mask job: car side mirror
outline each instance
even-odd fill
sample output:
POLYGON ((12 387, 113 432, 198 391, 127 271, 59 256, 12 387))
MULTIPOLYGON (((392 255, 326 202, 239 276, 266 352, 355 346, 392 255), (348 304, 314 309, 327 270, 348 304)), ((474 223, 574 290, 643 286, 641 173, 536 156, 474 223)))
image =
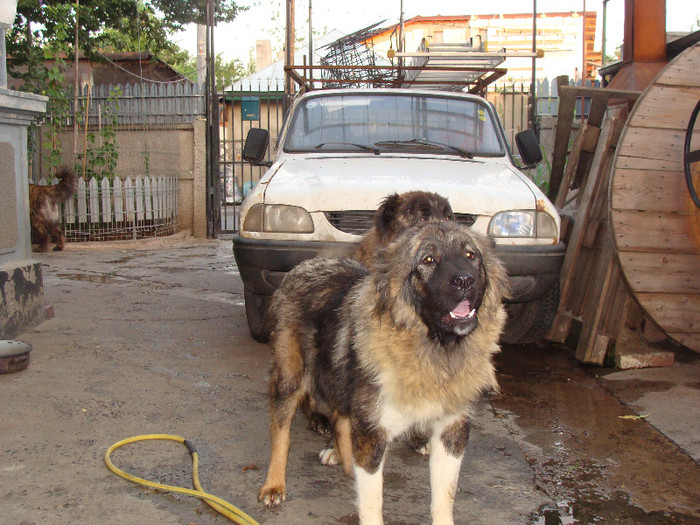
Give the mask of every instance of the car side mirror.
POLYGON ((516 145, 521 156, 522 160, 526 167, 532 167, 538 164, 543 158, 542 152, 536 135, 533 130, 529 129, 520 132, 515 135, 515 139, 516 145))
POLYGON ((269 132, 266 130, 258 128, 252 128, 248 132, 243 150, 242 156, 244 160, 258 166, 271 166, 272 162, 264 160, 269 142, 269 132))

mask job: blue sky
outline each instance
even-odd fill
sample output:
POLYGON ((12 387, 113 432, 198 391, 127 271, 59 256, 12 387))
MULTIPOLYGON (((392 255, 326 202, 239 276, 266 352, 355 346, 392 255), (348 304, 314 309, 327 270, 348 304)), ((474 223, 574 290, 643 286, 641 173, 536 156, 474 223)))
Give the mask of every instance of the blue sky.
MULTIPOLYGON (((236 21, 217 27, 215 31, 215 52, 224 54, 225 59, 239 58, 246 63, 257 39, 270 38, 274 41, 283 38, 284 13, 282 0, 258 0, 253 2, 241 0, 242 5, 253 5, 248 11, 241 14, 236 21)), ((337 29, 347 34, 387 18, 390 22, 399 21, 400 0, 353 0, 349 2, 339 2, 335 0, 312 0, 312 23, 315 31, 337 29)), ((490 14, 526 12, 532 12, 532 3, 527 0, 494 0, 480 3, 461 0, 433 0, 427 4, 424 0, 403 0, 404 17, 439 15, 490 14)), ((666 0, 667 10, 667 31, 690 31, 693 27, 697 29, 697 20, 700 15, 700 2, 689 0, 666 0)), ((612 50, 622 43, 624 16, 624 0, 609 0, 607 4, 607 49, 612 50)), ((602 25, 602 0, 537 0, 537 12, 558 11, 583 11, 584 4, 587 11, 597 10, 598 14, 598 25, 602 25)), ((296 0, 297 31, 308 35, 308 0, 296 0)), ((180 46, 194 54, 196 50, 196 30, 192 26, 178 35, 176 39, 180 46)))

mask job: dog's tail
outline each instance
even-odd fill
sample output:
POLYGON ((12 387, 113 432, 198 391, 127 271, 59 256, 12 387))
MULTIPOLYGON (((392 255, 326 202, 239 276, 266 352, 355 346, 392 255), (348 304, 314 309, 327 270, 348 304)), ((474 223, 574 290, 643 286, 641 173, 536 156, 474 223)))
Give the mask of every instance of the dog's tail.
POLYGON ((64 202, 73 195, 77 191, 78 181, 78 177, 74 170, 66 166, 62 166, 56 169, 55 177, 59 179, 60 183, 55 186, 55 192, 54 194, 58 202, 64 202))

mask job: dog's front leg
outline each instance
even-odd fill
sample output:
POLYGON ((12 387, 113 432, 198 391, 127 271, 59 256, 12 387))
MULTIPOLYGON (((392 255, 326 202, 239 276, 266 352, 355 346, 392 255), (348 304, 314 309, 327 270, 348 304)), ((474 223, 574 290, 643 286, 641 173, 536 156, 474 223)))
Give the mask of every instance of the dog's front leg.
POLYGON ((469 434, 470 425, 466 417, 444 425, 437 426, 431 438, 430 444, 431 513, 434 525, 453 525, 453 508, 457 487, 460 469, 469 434))
POLYGON ((387 441, 384 434, 380 429, 370 433, 362 433, 355 427, 352 434, 352 443, 354 463, 354 473, 356 484, 357 506, 360 525, 383 525, 382 509, 383 497, 383 468, 387 441))

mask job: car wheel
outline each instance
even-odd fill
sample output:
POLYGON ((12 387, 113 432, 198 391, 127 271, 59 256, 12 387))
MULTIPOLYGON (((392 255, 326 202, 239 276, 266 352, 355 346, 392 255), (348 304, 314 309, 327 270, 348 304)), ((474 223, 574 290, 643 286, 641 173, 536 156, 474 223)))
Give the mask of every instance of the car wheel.
POLYGON ((512 344, 528 344, 537 342, 543 339, 551 326, 557 311, 559 299, 559 283, 557 282, 542 298, 536 301, 506 304, 506 311, 508 315, 505 328, 501 338, 501 343, 512 344))
POLYGON ((244 287, 244 297, 247 321, 250 333, 255 340, 261 343, 267 343, 270 338, 270 326, 266 319, 271 297, 270 295, 257 294, 244 287))

